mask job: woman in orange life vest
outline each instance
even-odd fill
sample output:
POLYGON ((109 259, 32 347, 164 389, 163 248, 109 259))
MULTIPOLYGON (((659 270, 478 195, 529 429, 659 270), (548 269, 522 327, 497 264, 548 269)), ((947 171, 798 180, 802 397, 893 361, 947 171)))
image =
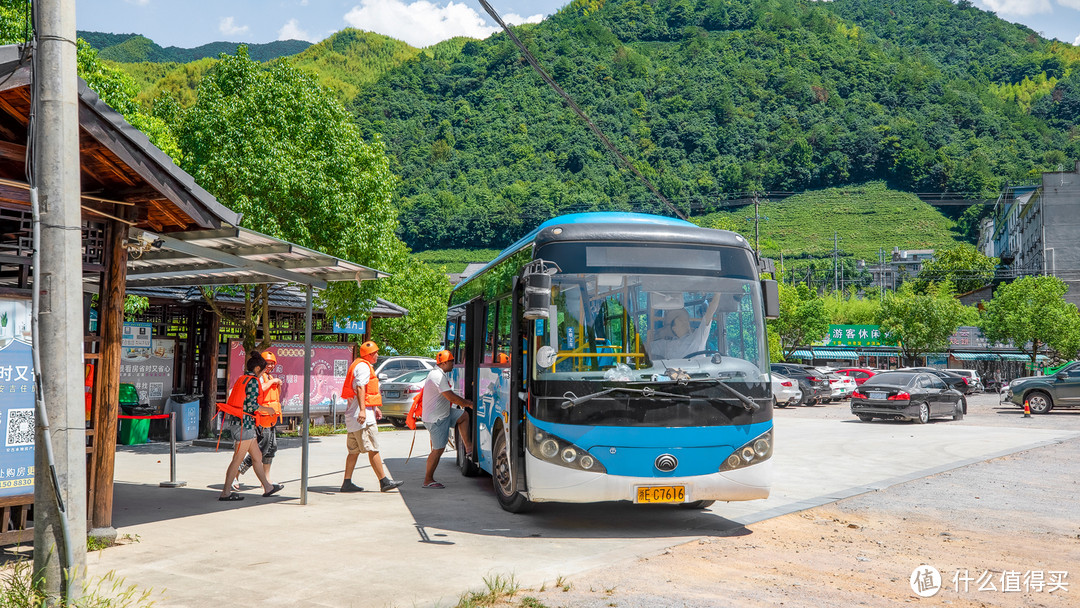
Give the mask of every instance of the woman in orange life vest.
MULTIPOLYGON (((261 353, 268 366, 259 377, 259 405, 268 407, 274 410, 274 415, 265 415, 257 412, 255 418, 255 431, 258 447, 262 455, 262 459, 265 476, 269 478, 272 463, 277 450, 276 432, 275 427, 281 417, 281 406, 280 397, 282 380, 271 375, 277 364, 276 355, 271 352, 261 353)), ((242 475, 251 467, 252 459, 250 454, 245 457, 238 470, 238 477, 242 475)), ((239 490, 238 484, 234 484, 233 489, 239 490)))
POLYGON ((272 484, 266 477, 262 462, 262 457, 255 439, 254 426, 254 417, 257 412, 273 414, 272 408, 259 405, 259 385, 258 378, 267 365, 261 354, 255 353, 248 359, 246 366, 247 373, 241 376, 232 387, 224 408, 225 414, 223 430, 229 430, 234 442, 234 453, 226 473, 226 477, 222 492, 218 499, 222 501, 242 500, 243 496, 231 491, 232 485, 245 454, 251 454, 254 471, 264 490, 263 497, 269 497, 285 487, 281 484, 272 484))

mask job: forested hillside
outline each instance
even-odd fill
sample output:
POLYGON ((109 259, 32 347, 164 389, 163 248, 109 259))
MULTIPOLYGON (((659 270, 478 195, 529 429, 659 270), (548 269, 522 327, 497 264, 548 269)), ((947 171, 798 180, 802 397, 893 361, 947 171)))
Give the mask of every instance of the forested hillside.
MULTIPOLYGON (((235 53, 237 46, 241 43, 231 42, 217 42, 205 44, 191 49, 172 46, 162 47, 144 36, 137 34, 113 34, 97 32, 79 31, 78 36, 83 39, 99 52, 99 58, 116 62, 133 63, 144 62, 167 63, 185 63, 206 58, 215 58, 221 53, 235 53)), ((287 40, 248 45, 249 56, 258 61, 268 61, 279 57, 295 55, 312 45, 308 42, 299 40, 287 40)))
MULTIPOLYGON (((1080 154, 1080 139, 1070 133, 1079 114, 1069 114, 1078 94, 1075 48, 1046 40, 966 4, 946 0, 809 2, 801 0, 578 0, 540 24, 517 28, 519 35, 555 78, 670 199, 685 210, 708 210, 721 193, 767 190, 797 191, 875 180, 903 190, 927 192, 956 191, 992 195, 1004 180, 1023 181, 1080 154), (1002 92, 1002 87, 1047 74, 1056 80, 1027 110, 1002 92)), ((382 133, 404 179, 402 219, 405 239, 413 247, 500 246, 555 213, 588 209, 660 209, 654 198, 616 166, 597 141, 530 69, 506 36, 465 43, 459 55, 442 58, 418 55, 358 95, 353 106, 365 134, 382 133)))

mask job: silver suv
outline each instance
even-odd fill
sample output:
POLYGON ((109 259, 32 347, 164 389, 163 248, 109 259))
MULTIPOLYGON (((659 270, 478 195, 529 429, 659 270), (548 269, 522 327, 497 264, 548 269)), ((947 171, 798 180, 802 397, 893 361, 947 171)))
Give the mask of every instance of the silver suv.
POLYGON ((945 371, 966 377, 968 380, 968 385, 973 388, 972 392, 978 392, 980 393, 985 391, 985 387, 979 375, 975 370, 965 369, 945 369, 945 371))

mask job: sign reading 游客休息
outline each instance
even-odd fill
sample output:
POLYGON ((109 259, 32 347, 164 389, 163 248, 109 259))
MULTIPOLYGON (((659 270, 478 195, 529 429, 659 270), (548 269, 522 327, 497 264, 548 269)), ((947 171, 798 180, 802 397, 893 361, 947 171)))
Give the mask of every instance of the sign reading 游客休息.
POLYGON ((0 299, 0 497, 33 494, 34 470, 35 412, 30 324, 30 300, 0 299))
POLYGON ((895 340, 883 333, 878 325, 845 325, 831 324, 829 328, 829 334, 822 342, 814 344, 819 346, 848 347, 891 346, 896 344, 895 340))

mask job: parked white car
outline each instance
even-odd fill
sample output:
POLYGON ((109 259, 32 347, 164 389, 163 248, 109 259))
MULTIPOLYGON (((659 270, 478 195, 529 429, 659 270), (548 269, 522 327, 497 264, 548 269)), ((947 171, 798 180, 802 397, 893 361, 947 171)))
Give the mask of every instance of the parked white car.
POLYGON ((427 357, 405 356, 387 356, 385 357, 378 357, 375 366, 375 371, 380 381, 385 381, 394 379, 405 374, 413 371, 428 370, 433 369, 436 365, 434 359, 427 357))
POLYGON ((788 378, 779 374, 771 373, 770 375, 774 400, 774 406, 778 408, 782 408, 799 403, 802 397, 802 392, 797 381, 788 378))
POLYGON ((985 389, 981 378, 975 370, 967 369, 958 369, 950 368, 943 371, 945 371, 966 377, 968 380, 968 385, 973 388, 972 392, 983 392, 985 389))
POLYGON ((855 380, 847 375, 839 374, 832 370, 825 368, 817 368, 821 373, 826 375, 829 380, 832 391, 829 399, 833 401, 838 401, 849 398, 857 387, 855 380))

